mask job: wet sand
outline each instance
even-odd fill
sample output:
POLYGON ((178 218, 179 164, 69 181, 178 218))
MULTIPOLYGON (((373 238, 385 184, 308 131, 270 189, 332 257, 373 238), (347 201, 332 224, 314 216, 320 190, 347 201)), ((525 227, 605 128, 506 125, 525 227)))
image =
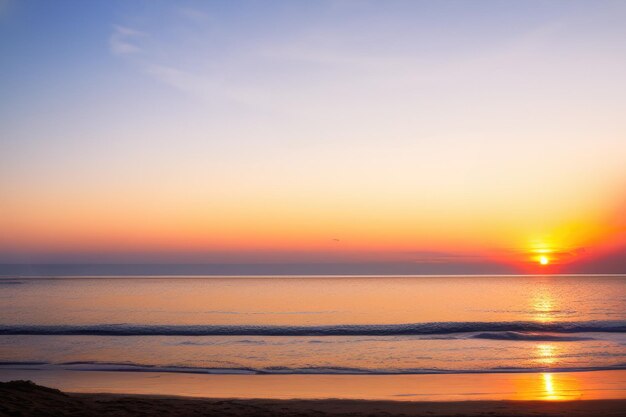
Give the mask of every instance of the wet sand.
MULTIPOLYGON (((0 381, 30 380, 40 385, 58 388, 65 392, 152 395, 166 395, 184 397, 253 399, 261 398, 274 400, 299 399, 314 400, 332 398, 350 400, 399 401, 435 401, 439 402, 521 400, 597 400, 626 399, 626 370, 582 372, 540 373, 431 374, 401 375, 244 375, 144 372, 112 372, 81 370, 40 370, 12 369, 4 365, 0 370, 0 381)), ((24 364, 16 368, 28 368, 24 364)))
POLYGON ((14 381, 0 384, 0 416, 208 416, 349 416, 538 416, 597 416, 609 417, 626 415, 626 400, 543 401, 473 401, 451 402, 421 402, 342 400, 331 399, 321 400, 211 399, 142 395, 100 394, 68 394, 55 389, 40 386, 28 381, 14 381))

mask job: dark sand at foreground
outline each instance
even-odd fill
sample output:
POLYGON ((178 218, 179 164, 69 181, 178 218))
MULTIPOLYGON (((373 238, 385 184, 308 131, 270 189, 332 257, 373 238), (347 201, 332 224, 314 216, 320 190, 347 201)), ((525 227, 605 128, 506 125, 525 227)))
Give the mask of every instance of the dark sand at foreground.
POLYGON ((14 381, 0 384, 0 416, 194 416, 381 416, 553 416, 626 416, 626 400, 596 400, 552 402, 548 401, 475 401, 453 402, 414 402, 347 400, 261 400, 213 399, 136 395, 102 394, 68 394, 55 389, 40 386, 28 381, 14 381))

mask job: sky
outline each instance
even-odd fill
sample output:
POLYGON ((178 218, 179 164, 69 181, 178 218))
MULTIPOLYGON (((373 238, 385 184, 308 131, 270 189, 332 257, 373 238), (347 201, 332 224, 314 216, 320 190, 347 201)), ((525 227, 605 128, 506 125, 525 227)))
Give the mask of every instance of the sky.
POLYGON ((626 25, 626 4, 621 1, 175 1, 0 1, 0 264, 209 264, 207 271, 317 273, 626 273, 626 25))

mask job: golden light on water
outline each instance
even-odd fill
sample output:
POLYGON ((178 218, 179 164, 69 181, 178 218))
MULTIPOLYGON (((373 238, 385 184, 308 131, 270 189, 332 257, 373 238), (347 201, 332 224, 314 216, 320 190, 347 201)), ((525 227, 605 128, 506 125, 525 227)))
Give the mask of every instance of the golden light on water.
MULTIPOLYGON (((517 393, 517 399, 522 400, 561 401, 582 399, 584 391, 583 386, 593 384, 592 380, 587 380, 585 376, 568 373, 561 373, 543 372, 545 373, 522 375, 517 375, 512 378, 516 378, 515 385, 515 389, 517 393)), ((585 394, 590 396, 590 393, 585 394)))
POLYGON ((554 364, 555 360, 555 346, 550 344, 541 344, 537 346, 537 350, 538 356, 537 361, 543 365, 550 365, 554 364))
POLYGON ((550 400, 555 399, 557 399, 555 393, 554 384, 552 374, 548 373, 543 373, 542 376, 544 385, 544 389, 546 394, 545 398, 550 400))
POLYGON ((556 312, 557 312, 561 309, 559 305, 559 300, 553 296, 549 287, 542 282, 539 282, 530 299, 530 314, 533 320, 541 322, 549 322, 554 321, 556 312))
POLYGON ((559 401, 580 399, 582 395, 580 388, 580 381, 575 377, 565 374, 542 373, 541 376, 543 384, 543 391, 539 397, 539 399, 551 401, 559 401))

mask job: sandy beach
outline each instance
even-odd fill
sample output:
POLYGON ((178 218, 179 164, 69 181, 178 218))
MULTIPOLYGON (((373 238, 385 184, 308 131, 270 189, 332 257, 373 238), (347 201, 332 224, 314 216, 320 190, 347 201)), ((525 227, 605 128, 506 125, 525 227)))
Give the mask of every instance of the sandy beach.
POLYGON ((537 416, 625 416, 626 400, 556 401, 488 401, 432 402, 373 401, 345 400, 268 400, 210 399, 140 395, 100 394, 68 394, 52 388, 40 386, 28 381, 14 381, 0 384, 0 416, 175 416, 362 416, 537 416))

